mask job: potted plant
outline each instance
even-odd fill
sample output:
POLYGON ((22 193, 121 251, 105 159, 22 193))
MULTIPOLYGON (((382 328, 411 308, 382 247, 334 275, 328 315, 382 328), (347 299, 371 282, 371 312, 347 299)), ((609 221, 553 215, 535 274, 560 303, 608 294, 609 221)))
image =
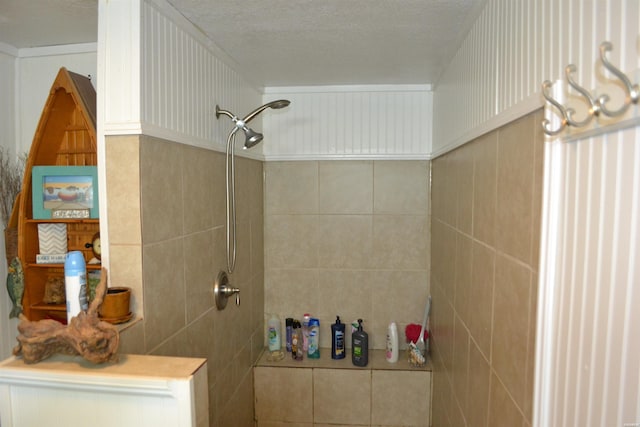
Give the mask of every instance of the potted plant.
POLYGON ((17 158, 10 153, 6 148, 0 146, 0 217, 4 231, 7 262, 9 264, 17 255, 17 215, 12 215, 15 206, 17 210, 16 200, 21 188, 25 162, 26 162, 26 154, 17 158))

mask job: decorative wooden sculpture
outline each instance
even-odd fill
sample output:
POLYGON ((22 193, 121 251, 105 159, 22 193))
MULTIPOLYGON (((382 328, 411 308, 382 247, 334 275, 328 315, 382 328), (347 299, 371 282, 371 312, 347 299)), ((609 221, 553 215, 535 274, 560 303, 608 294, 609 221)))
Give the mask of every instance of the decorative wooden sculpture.
POLYGON ((36 321, 29 321, 25 316, 21 315, 21 321, 18 327, 19 334, 17 338, 19 343, 13 350, 14 355, 21 355, 26 363, 36 363, 58 353, 70 355, 79 355, 89 361, 97 364, 112 361, 117 361, 117 352, 119 344, 119 333, 117 328, 111 324, 100 320, 98 314, 99 310, 107 290, 107 269, 102 268, 101 279, 96 289, 96 296, 89 306, 88 310, 71 319, 70 323, 66 326, 55 320, 47 319, 36 321))

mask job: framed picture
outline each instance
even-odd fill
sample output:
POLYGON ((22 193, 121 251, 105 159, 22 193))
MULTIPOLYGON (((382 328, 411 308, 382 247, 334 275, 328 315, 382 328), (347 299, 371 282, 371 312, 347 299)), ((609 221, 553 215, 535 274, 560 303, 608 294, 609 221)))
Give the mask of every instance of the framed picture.
POLYGON ((70 218, 99 218, 98 199, 97 166, 33 166, 32 171, 32 195, 33 219, 70 218))

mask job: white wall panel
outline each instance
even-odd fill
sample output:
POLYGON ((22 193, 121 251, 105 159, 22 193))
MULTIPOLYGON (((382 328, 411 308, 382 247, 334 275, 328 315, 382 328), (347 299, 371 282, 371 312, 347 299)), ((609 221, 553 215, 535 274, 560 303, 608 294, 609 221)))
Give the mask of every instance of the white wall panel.
POLYGON ((164 0, 151 0, 121 1, 113 0, 101 3, 100 18, 101 69, 105 70, 106 79, 102 97, 104 134, 145 134, 205 148, 224 149, 227 135, 232 125, 226 117, 216 120, 215 115, 215 104, 240 115, 258 106, 261 101, 261 93, 237 71, 232 60, 164 0))
POLYGON ((215 104, 240 116, 260 105, 261 99, 260 91, 252 87, 232 66, 232 61, 216 48, 214 44, 167 4, 162 1, 150 1, 143 2, 142 11, 141 94, 142 126, 144 133, 202 147, 224 149, 228 132, 231 128, 231 122, 224 116, 218 121, 215 117, 215 104))
POLYGON ((432 105, 432 93, 429 86, 352 86, 267 88, 263 102, 284 98, 292 102, 286 109, 265 111, 263 119, 265 139, 262 149, 266 160, 345 159, 364 158, 427 159, 431 151, 432 105))
POLYGON ((609 56, 612 63, 618 64, 622 70, 629 72, 638 68, 638 54, 640 3, 635 0, 488 0, 485 7, 435 88, 434 97, 434 114, 433 155, 439 155, 543 105, 540 89, 542 81, 564 79, 564 67, 574 62, 578 69, 576 80, 586 87, 603 86, 611 76, 598 65, 598 46, 605 40, 612 41, 614 49, 609 56))
POLYGON ((547 191, 556 202, 549 204, 548 214, 556 219, 547 223, 543 245, 540 318, 552 322, 540 334, 544 351, 539 380, 546 380, 546 389, 538 391, 539 407, 536 425, 589 426, 610 426, 637 425, 640 421, 640 342, 637 335, 640 322, 640 254, 637 249, 640 238, 640 127, 634 127, 572 142, 558 141, 550 143, 547 152, 554 160, 547 174, 547 191))

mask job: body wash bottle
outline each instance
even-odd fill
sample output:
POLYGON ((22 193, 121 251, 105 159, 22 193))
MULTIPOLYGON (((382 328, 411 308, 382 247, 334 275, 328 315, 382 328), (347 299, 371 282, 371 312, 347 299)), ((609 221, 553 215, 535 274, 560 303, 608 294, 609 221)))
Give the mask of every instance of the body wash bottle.
POLYGON ((345 359, 345 326, 340 320, 339 316, 336 316, 336 322, 331 326, 332 336, 332 342, 331 355, 332 359, 345 359))
POLYGON ((362 323, 362 319, 358 319, 358 327, 356 331, 352 335, 352 361, 353 365, 361 367, 367 366, 368 362, 368 335, 363 329, 362 323))

